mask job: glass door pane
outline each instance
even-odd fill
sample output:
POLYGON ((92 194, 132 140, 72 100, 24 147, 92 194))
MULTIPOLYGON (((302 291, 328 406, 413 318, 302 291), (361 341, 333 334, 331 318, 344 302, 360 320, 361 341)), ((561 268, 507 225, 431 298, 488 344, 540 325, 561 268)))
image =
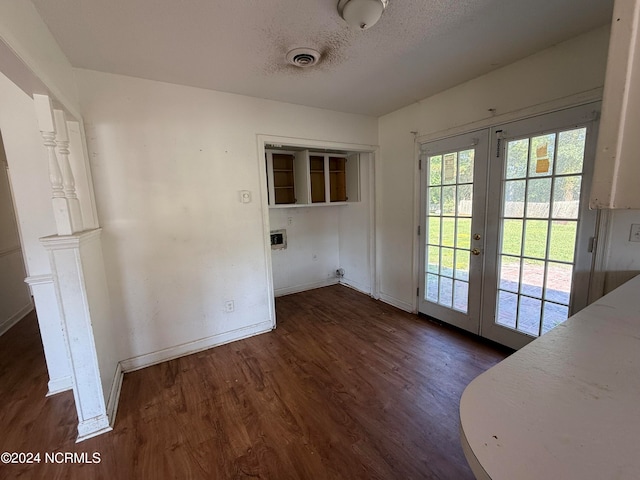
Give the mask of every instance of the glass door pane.
POLYGON ((496 323, 532 336, 539 336, 568 318, 577 227, 579 218, 580 194, 585 148, 586 126, 569 130, 507 141, 505 151, 505 170, 502 185, 502 214, 500 218, 500 237, 496 323))
POLYGON ((464 313, 468 313, 469 287, 469 269, 471 225, 471 219, 473 211, 473 173, 475 149, 467 149, 427 157, 429 176, 429 185, 427 189, 428 206, 426 219, 427 233, 427 244, 425 260, 426 283, 427 287, 424 293, 424 299, 464 313))

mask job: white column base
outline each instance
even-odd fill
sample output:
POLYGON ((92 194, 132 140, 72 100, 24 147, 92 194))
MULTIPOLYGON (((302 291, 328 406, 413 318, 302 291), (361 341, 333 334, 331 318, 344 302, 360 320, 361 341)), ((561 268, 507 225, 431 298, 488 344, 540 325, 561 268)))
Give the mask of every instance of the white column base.
POLYGON ((99 416, 85 420, 84 420, 78 424, 78 436, 75 443, 79 443, 90 438, 112 431, 112 427, 106 414, 104 414, 99 416))
POLYGON ((113 350, 116 346, 113 341, 110 321, 109 302, 100 238, 101 229, 97 229, 67 236, 54 236, 42 238, 41 242, 49 254, 56 293, 68 350, 70 371, 73 381, 73 391, 78 420, 78 442, 111 430, 106 408, 105 391, 110 391, 117 365, 113 350), (96 345, 96 338, 101 342, 96 345))

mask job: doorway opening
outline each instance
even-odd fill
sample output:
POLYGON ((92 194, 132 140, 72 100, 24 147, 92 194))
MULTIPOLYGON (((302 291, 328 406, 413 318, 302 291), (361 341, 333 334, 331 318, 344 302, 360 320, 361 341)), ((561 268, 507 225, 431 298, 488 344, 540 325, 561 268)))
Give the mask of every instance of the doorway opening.
POLYGON ((0 292, 0 336, 4 333, 34 309, 29 287, 25 284, 26 271, 9 177, 8 165, 1 133, 0 134, 0 282, 2 288, 0 292))
POLYGON ((375 233, 374 170, 376 150, 373 146, 266 136, 259 136, 259 152, 263 172, 263 216, 265 220, 270 278, 271 298, 340 283, 372 296, 376 296, 375 265, 375 233))

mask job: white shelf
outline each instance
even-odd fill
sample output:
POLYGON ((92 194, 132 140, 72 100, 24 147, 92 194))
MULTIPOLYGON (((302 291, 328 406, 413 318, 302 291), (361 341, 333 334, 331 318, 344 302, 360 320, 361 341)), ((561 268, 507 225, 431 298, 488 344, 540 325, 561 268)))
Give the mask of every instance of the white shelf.
POLYGON ((312 208, 321 207, 342 206, 349 205, 349 202, 318 202, 320 203, 306 204, 288 204, 270 205, 269 208, 272 209, 297 208, 312 208))

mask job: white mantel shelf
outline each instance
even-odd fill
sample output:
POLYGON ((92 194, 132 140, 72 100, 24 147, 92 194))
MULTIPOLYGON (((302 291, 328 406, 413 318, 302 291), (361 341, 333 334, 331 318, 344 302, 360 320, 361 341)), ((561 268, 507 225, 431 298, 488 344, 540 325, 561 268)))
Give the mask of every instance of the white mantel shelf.
POLYGON ((637 276, 481 375, 472 382, 463 393, 460 409, 462 445, 471 468, 478 479, 505 480, 552 479, 573 480, 640 479, 640 276, 637 276))

